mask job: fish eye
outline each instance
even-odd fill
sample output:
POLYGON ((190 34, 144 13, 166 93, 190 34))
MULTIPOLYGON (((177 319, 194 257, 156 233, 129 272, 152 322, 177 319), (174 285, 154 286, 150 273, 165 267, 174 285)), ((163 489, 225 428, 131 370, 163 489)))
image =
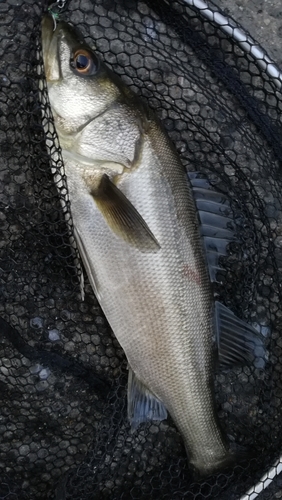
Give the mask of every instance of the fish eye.
POLYGON ((99 65, 99 61, 97 57, 91 52, 85 49, 79 48, 81 49, 76 50, 71 59, 70 63, 71 67, 76 74, 86 76, 90 76, 95 74, 98 70, 99 65))

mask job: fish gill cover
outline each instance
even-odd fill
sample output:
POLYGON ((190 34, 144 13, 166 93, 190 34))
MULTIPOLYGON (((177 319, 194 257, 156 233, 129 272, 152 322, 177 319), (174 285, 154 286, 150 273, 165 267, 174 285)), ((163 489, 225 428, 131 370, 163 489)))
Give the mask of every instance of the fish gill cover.
POLYGON ((281 424, 282 400, 281 374, 282 368, 281 311, 282 224, 281 217, 281 96, 274 83, 256 64, 252 56, 245 53, 211 21, 206 20, 182 2, 119 0, 68 0, 60 17, 78 27, 88 43, 93 43, 103 60, 156 111, 174 143, 187 170, 199 172, 213 184, 230 205, 238 231, 237 239, 229 245, 226 257, 220 258, 220 270, 213 285, 214 296, 240 317, 257 328, 264 337, 268 353, 265 369, 247 365, 215 373, 217 409, 221 424, 230 442, 251 453, 231 470, 203 479, 196 479, 188 468, 183 442, 171 419, 145 424, 132 434, 127 418, 126 404, 127 366, 125 357, 106 320, 87 280, 85 287, 85 301, 81 301, 76 249, 73 245, 72 225, 62 162, 45 89, 44 110, 50 122, 60 195, 54 183, 42 123, 39 80, 43 78, 42 60, 38 61, 41 19, 48 6, 46 1, 23 0, 0 3, 0 167, 0 231, 0 317, 1 357, 0 380, 0 499, 174 499, 239 499, 279 457, 282 446, 281 424))

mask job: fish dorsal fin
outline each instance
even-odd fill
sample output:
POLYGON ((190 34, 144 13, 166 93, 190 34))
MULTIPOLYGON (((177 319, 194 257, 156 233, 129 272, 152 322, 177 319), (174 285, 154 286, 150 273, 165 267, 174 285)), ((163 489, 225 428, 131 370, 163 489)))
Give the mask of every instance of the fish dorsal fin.
POLYGON ((250 325, 240 319, 229 309, 222 304, 216 301, 215 304, 215 327, 217 340, 219 363, 221 367, 228 367, 238 365, 254 364, 255 368, 264 368, 266 357, 266 351, 263 340, 263 336, 250 325))
POLYGON ((190 172, 188 174, 192 188, 194 198, 200 221, 200 230, 203 240, 204 248, 208 266, 209 274, 211 282, 217 282, 216 276, 218 271, 222 270, 219 261, 219 257, 227 255, 227 248, 229 243, 233 241, 237 241, 236 234, 236 225, 234 221, 233 213, 229 203, 227 197, 216 191, 206 178, 202 178, 198 172, 190 172))
POLYGON ((129 366, 128 387, 128 416, 132 429, 136 429, 142 422, 146 422, 154 420, 163 420, 167 418, 167 411, 162 402, 151 393, 138 379, 130 367, 129 366))
POLYGON ((103 216, 114 233, 120 237, 129 244, 137 248, 144 253, 155 253, 160 249, 160 245, 142 217, 132 204, 114 183, 109 178, 105 173, 97 189, 93 190, 91 194, 103 216))

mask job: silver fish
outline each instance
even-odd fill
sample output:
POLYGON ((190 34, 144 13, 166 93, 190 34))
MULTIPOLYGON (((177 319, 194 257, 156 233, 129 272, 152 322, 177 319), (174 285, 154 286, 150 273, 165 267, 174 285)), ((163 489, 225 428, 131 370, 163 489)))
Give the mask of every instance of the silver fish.
POLYGON ((222 467, 233 458, 220 428, 215 407, 213 383, 215 355, 214 310, 209 277, 200 239, 198 218, 186 173, 172 144, 152 111, 103 63, 71 25, 60 21, 54 31, 52 18, 45 17, 42 24, 43 58, 50 102, 64 161, 76 240, 90 282, 104 312, 127 357, 129 367, 128 414, 134 428, 145 420, 166 418, 168 410, 183 437, 190 464, 202 474, 208 474, 222 467))

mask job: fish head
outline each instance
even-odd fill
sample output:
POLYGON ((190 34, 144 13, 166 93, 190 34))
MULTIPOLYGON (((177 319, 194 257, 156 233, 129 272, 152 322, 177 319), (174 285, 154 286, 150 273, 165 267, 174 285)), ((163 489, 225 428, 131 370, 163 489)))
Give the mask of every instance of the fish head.
POLYGON ((71 24, 64 22, 58 22, 54 31, 54 23, 52 17, 46 15, 42 21, 42 37, 43 59, 49 99, 56 128, 65 162, 67 155, 71 155, 71 160, 79 161, 96 168, 98 159, 102 165, 102 173, 109 173, 120 174, 124 168, 130 168, 138 156, 138 148, 142 141, 142 134, 147 126, 149 111, 129 88, 100 59, 95 50, 86 43, 80 33, 71 24))
POLYGON ((58 22, 55 29, 52 17, 44 16, 42 23, 42 38, 43 58, 49 98, 57 128, 66 133, 75 132, 97 116, 101 115, 108 106, 118 98, 120 90, 110 71, 102 62, 94 50, 86 44, 79 32, 71 24, 64 22, 58 22))

